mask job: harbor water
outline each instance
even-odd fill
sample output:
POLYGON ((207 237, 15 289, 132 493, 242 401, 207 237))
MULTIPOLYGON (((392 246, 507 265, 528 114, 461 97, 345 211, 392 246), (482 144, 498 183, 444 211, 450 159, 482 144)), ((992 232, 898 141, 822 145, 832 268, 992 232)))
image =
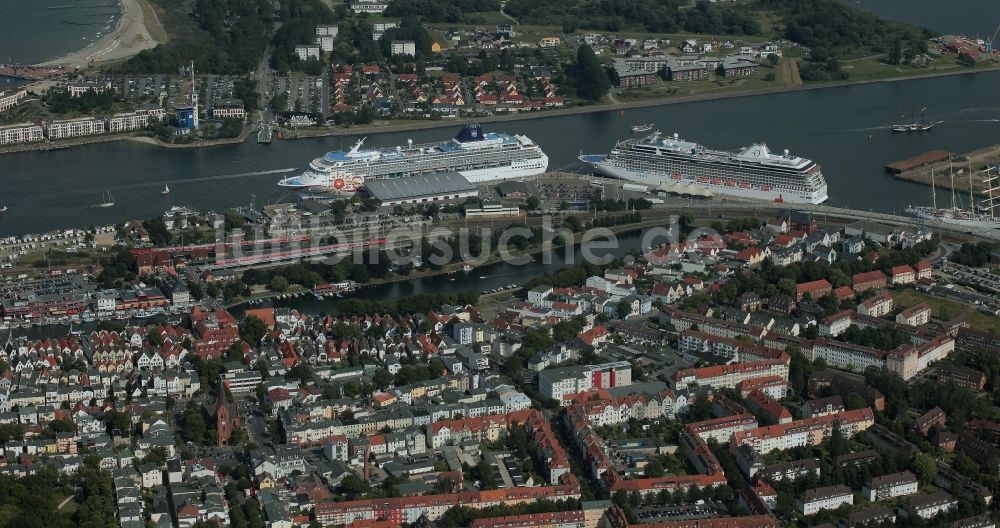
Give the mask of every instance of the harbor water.
MULTIPOLYGON (((576 159, 580 152, 605 153, 620 139, 629 136, 632 122, 654 122, 659 130, 713 147, 733 149, 764 141, 774 150, 788 149, 794 154, 814 159, 822 165, 833 205, 898 213, 909 204, 930 202, 927 187, 893 179, 884 173, 883 164, 934 149, 962 152, 1000 142, 1000 71, 975 74, 834 87, 787 93, 669 105, 624 111, 608 111, 490 124, 485 128, 529 135, 550 157, 550 170, 582 170, 576 159), (918 134, 892 134, 887 127, 914 108, 927 108, 927 118, 937 123, 932 132, 918 134)), ((323 152, 351 146, 359 137, 348 136, 277 141, 269 145, 247 143, 195 149, 167 149, 131 141, 78 146, 65 150, 0 155, 0 174, 5 188, 0 201, 10 209, 0 217, 0 235, 150 218, 177 204, 214 211, 255 201, 256 205, 294 199, 274 182, 302 168, 323 152), (109 189, 116 198, 115 208, 94 207, 109 189), (165 198, 159 194, 166 183, 173 192, 165 198)), ((418 143, 447 139, 456 133, 457 127, 368 135, 366 145, 374 147, 394 146, 412 139, 418 143)))

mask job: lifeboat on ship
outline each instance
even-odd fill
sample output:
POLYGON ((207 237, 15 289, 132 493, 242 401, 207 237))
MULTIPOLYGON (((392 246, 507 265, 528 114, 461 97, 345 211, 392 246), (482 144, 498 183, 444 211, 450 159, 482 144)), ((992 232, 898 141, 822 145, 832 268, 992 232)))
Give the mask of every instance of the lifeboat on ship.
POLYGON ((739 187, 743 189, 749 189, 753 186, 748 182, 740 182, 739 187))

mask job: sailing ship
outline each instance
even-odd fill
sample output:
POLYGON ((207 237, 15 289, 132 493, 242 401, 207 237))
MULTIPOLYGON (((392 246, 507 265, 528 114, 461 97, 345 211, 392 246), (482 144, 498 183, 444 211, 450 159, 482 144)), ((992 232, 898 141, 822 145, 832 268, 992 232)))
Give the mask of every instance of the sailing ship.
POLYGON ((115 205, 114 199, 109 189, 106 195, 102 196, 103 201, 97 204, 97 207, 104 208, 109 208, 115 205))
MULTIPOLYGON (((983 171, 985 175, 983 182, 987 187, 985 191, 988 197, 977 205, 974 195, 971 166, 968 171, 969 191, 969 210, 964 209, 958 205, 955 187, 955 175, 953 167, 949 176, 951 181, 951 208, 938 208, 936 197, 936 184, 933 168, 931 172, 932 206, 910 206, 905 209, 907 213, 919 218, 947 224, 975 228, 1000 229, 1000 218, 996 217, 994 210, 999 204, 995 201, 1000 199, 1000 194, 993 193, 1000 190, 995 183, 1000 177, 1000 166, 988 167, 983 171), (991 175, 991 171, 998 171, 996 175, 991 175)), ((960 170, 959 175, 964 171, 960 170)))
POLYGON ((904 123, 893 124, 891 128, 893 133, 904 133, 930 131, 934 125, 926 121, 925 116, 926 108, 921 108, 921 117, 919 121, 914 120, 912 110, 911 113, 911 118, 910 122, 904 123))

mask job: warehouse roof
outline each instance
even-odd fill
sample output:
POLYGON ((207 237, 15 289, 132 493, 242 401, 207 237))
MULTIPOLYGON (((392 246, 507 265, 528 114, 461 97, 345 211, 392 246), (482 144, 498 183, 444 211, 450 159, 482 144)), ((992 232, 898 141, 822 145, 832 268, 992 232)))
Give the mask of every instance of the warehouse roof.
POLYGON ((464 192, 477 191, 476 187, 460 174, 455 172, 445 172, 410 176, 399 178, 365 181, 364 185, 371 196, 382 201, 386 201, 425 196, 432 196, 464 192))

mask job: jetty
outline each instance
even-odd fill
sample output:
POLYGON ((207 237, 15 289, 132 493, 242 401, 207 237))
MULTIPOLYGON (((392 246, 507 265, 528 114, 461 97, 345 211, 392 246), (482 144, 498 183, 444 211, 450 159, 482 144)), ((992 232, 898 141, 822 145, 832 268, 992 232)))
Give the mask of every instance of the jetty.
POLYGON ((887 172, 898 174, 935 163, 947 160, 956 155, 951 152, 943 150, 934 150, 903 160, 888 163, 884 166, 887 172))
POLYGON ((258 144, 270 144, 272 139, 272 129, 269 123, 265 123, 258 132, 257 139, 258 144))
POLYGON ((931 186, 931 171, 936 175, 938 185, 948 181, 949 175, 954 171, 957 181, 963 189, 968 190, 969 185, 968 178, 969 171, 973 174, 971 185, 975 192, 982 193, 988 187, 982 182, 983 176, 981 171, 1000 165, 1000 144, 964 153, 956 154, 941 150, 933 151, 910 159, 892 163, 886 165, 886 170, 898 179, 931 186))

